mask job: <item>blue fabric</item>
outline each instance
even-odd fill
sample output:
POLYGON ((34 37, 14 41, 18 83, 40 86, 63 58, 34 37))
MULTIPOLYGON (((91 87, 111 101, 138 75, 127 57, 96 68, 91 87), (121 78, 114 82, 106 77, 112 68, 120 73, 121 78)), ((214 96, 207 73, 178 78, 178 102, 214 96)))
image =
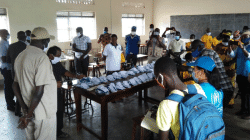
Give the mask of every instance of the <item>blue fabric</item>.
POLYGON ((212 103, 217 109, 220 113, 223 118, 223 91, 221 90, 219 91, 214 88, 210 83, 201 83, 200 85, 204 91, 207 97, 208 101, 212 103))
POLYGON ((250 60, 246 60, 245 65, 243 72, 243 76, 248 77, 248 76, 250 72, 250 60))
POLYGON ((220 140, 225 139, 225 127, 224 122, 220 114, 214 105, 211 104, 207 99, 207 98, 200 94, 197 94, 197 91, 194 86, 190 85, 192 86, 188 86, 188 92, 194 94, 195 90, 197 95, 191 96, 186 96, 181 99, 180 95, 174 94, 174 93, 167 97, 166 99, 167 99, 175 101, 180 101, 179 104, 179 115, 180 129, 179 140, 191 140, 196 139, 203 140, 209 138, 210 138, 214 140, 220 140))
MULTIPOLYGON (((244 71, 246 60, 248 60, 248 59, 244 54, 242 49, 238 47, 236 51, 237 63, 236 61, 237 66, 236 71, 237 75, 241 75, 244 76, 244 71)), ((246 45, 246 49, 249 53, 250 51, 250 45, 248 45, 247 47, 246 45)))
POLYGON ((131 52, 136 55, 138 54, 139 50, 138 45, 140 41, 140 36, 136 35, 132 38, 131 35, 127 35, 125 38, 126 42, 127 42, 126 47, 126 55, 130 54, 130 52, 131 52))

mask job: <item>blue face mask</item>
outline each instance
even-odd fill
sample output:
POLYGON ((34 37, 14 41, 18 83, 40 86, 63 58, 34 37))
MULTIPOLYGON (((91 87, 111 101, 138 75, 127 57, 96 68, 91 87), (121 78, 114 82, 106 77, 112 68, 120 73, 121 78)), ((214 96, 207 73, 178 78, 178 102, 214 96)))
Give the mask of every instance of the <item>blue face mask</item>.
POLYGON ((108 31, 104 31, 104 34, 108 33, 106 32, 108 31))
POLYGON ((250 38, 245 38, 241 40, 244 44, 245 44, 249 43, 250 39, 250 38))
POLYGON ((180 36, 175 36, 175 39, 178 40, 180 39, 180 36))
POLYGON ((197 83, 200 82, 197 80, 199 79, 195 77, 195 72, 193 72, 192 75, 193 80, 197 83))
POLYGON ((28 37, 27 35, 26 40, 31 40, 29 35, 28 37))
POLYGON ((198 48, 193 52, 192 53, 193 58, 194 57, 198 57, 201 53, 201 51, 197 50, 200 48, 198 48))

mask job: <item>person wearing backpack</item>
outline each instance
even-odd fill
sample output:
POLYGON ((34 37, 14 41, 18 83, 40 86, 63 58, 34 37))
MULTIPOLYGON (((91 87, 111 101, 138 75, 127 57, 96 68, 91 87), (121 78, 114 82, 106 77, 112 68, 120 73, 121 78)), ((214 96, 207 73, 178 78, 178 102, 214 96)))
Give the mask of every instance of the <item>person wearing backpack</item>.
POLYGON ((210 57, 206 56, 201 56, 203 57, 199 57, 194 63, 187 63, 187 66, 194 66, 194 71, 192 75, 194 81, 200 85, 204 91, 207 97, 208 101, 212 103, 217 108, 221 115, 222 117, 223 115, 223 92, 219 83, 220 81, 220 74, 217 68, 216 67, 215 63, 210 57))
POLYGON ((156 61, 154 69, 154 73, 157 81, 159 85, 163 88, 169 88, 170 94, 166 99, 161 102, 157 111, 156 118, 156 122, 159 129, 159 135, 161 140, 167 140, 174 137, 175 140, 186 140, 195 139, 200 140, 216 138, 217 139, 224 139, 225 135, 225 126, 220 114, 216 108, 206 98, 206 96, 200 85, 196 84, 190 85, 186 85, 179 79, 176 66, 173 60, 168 57, 162 57, 156 61))

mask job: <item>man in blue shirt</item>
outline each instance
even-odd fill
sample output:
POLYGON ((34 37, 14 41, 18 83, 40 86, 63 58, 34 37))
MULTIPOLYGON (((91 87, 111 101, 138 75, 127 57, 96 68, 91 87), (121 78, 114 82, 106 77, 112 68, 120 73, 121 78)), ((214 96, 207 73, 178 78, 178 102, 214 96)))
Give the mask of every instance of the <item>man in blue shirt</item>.
POLYGON ((140 43, 140 36, 136 35, 136 28, 137 27, 133 26, 131 32, 131 34, 126 35, 125 39, 126 51, 126 59, 128 63, 132 63, 132 65, 132 66, 136 66, 137 60, 137 55, 139 51, 140 43), (132 62, 131 61, 132 59, 132 62))
POLYGON ((12 80, 11 68, 11 64, 9 63, 7 63, 7 51, 9 47, 9 43, 8 39, 10 38, 9 32, 5 29, 1 29, 3 30, 0 30, 0 35, 1 39, 0 46, 0 53, 1 71, 2 76, 3 74, 4 80, 4 86, 5 98, 7 105, 7 109, 14 112, 15 110, 15 101, 13 100, 14 98, 14 93, 12 89, 13 79, 12 80))
POLYGON ((247 60, 250 60, 250 43, 249 45, 250 39, 250 31, 248 31, 243 33, 241 38, 242 43, 240 42, 239 43, 238 42, 239 46, 235 51, 232 50, 232 46, 230 46, 230 50, 229 50, 231 58, 232 57, 236 57, 237 59, 236 66, 237 64, 236 71, 237 76, 236 81, 238 84, 239 90, 241 93, 241 110, 235 114, 241 116, 242 116, 243 119, 250 119, 250 96, 249 94, 250 84, 249 84, 247 75, 244 74, 245 64, 247 60), (244 43, 243 45, 241 44, 243 43, 244 43))

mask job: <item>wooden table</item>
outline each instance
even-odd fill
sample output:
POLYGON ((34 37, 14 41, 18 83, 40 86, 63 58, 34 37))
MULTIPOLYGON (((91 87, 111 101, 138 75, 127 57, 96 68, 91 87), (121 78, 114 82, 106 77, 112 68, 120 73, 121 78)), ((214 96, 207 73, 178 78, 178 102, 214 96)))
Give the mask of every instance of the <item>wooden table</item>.
POLYGON ((138 99, 140 104, 142 100, 153 103, 159 103, 160 101, 153 99, 148 97, 147 93, 147 89, 150 87, 156 86, 157 84, 158 83, 154 80, 151 81, 135 86, 134 86, 129 89, 122 90, 112 94, 104 96, 97 96, 94 91, 90 91, 80 88, 76 87, 74 90, 75 101, 76 107, 77 130, 79 132, 82 128, 86 130, 93 135, 99 139, 103 140, 107 140, 108 138, 108 103, 111 102, 115 101, 123 97, 128 97, 138 92, 139 92, 139 97, 138 99), (83 125, 82 122, 82 116, 81 112, 82 108, 81 103, 81 96, 85 96, 85 97, 90 99, 100 104, 101 104, 101 124, 102 136, 99 136, 91 130, 83 125), (142 90, 144 90, 144 98, 142 98, 142 90))
POLYGON ((143 54, 139 54, 138 53, 137 58, 139 62, 139 65, 141 65, 141 62, 143 66, 143 59, 148 57, 148 55, 143 54))

